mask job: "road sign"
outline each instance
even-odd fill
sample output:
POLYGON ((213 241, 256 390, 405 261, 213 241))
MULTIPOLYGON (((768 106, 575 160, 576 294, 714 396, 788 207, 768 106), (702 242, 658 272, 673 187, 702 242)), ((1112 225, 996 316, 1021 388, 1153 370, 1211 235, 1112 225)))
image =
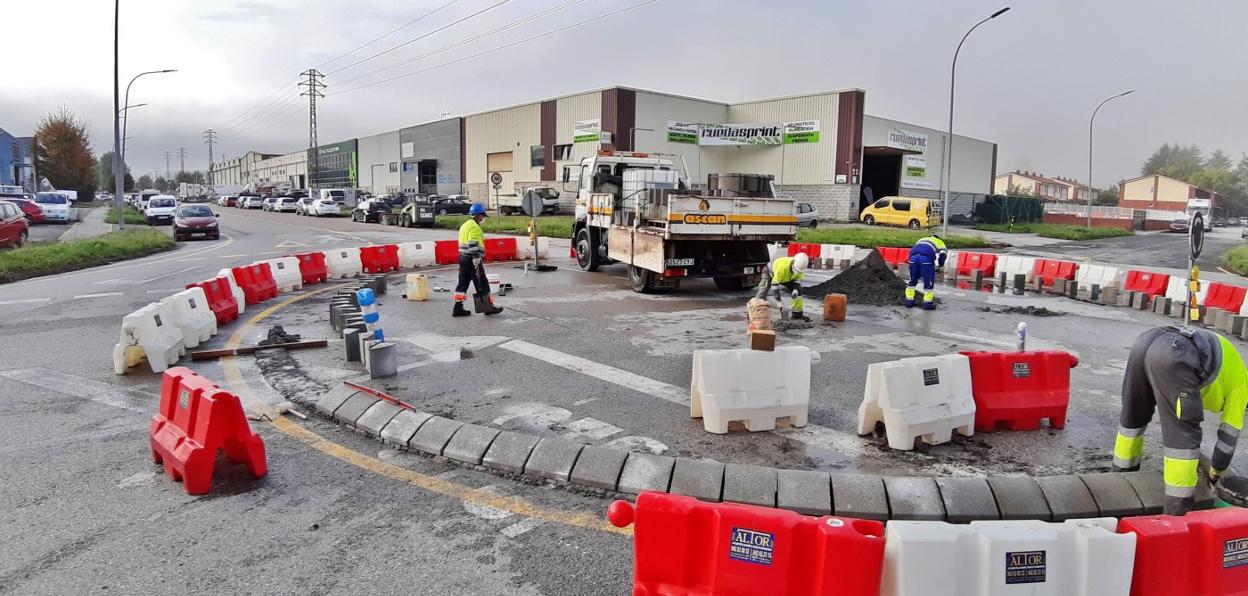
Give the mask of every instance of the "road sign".
POLYGON ((500 187, 503 181, 503 177, 501 173, 497 172, 493 172, 490 176, 491 185, 492 183, 496 188, 500 187))
POLYGON ((539 196, 530 189, 525 191, 522 201, 522 209, 525 214, 531 217, 535 217, 541 214, 544 205, 541 197, 539 196))
POLYGON ((1189 227, 1190 255, 1193 261, 1197 260, 1203 251, 1204 233, 1203 215, 1200 211, 1193 214, 1189 227))

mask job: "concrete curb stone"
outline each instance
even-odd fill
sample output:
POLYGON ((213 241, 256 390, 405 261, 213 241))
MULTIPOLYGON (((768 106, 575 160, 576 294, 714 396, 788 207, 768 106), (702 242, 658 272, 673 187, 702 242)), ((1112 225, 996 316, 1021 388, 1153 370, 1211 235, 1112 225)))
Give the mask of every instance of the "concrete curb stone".
POLYGON ((597 446, 585 446, 581 451, 570 474, 569 478, 572 483, 613 491, 617 490, 622 470, 628 457, 628 452, 615 449, 597 446))
POLYGON ((1126 480, 1135 491, 1143 506, 1143 514, 1148 515, 1162 514, 1164 507, 1164 484, 1159 473, 1155 472, 1148 472, 1137 471, 1117 474, 1126 480))
POLYGON ((434 416, 423 424, 408 442, 408 447, 433 455, 442 455, 443 450, 453 435, 464 423, 439 416, 434 416))
POLYGON ((1088 488, 1099 510, 1101 516, 1120 517, 1142 515, 1144 507, 1140 498, 1130 483, 1120 475, 1110 474, 1083 474, 1079 476, 1088 488))
POLYGON ((1034 478, 1025 476, 1016 476, 1012 477, 991 477, 987 480, 998 505, 1002 520, 1021 520, 1036 519, 1044 521, 1052 521, 1052 513, 1043 492, 1034 478))
POLYGON ((323 394, 316 404, 316 409, 326 416, 332 418, 335 411, 348 399, 358 391, 344 385, 340 385, 323 394))
POLYGON ((885 521, 890 517, 889 502, 882 477, 868 475, 833 473, 830 478, 834 514, 838 516, 885 521))
POLYGON ((498 429, 472 424, 465 424, 457 430, 443 449, 443 455, 448 458, 475 465, 480 465, 484 456, 491 444, 500 433, 498 429))
POLYGON ((777 507, 803 514, 820 516, 832 514, 832 499, 830 475, 825 472, 777 469, 777 507))
POLYGON ((670 486, 676 459, 674 457, 632 452, 628 454, 619 479, 617 491, 626 493, 637 494, 643 491, 648 491, 668 492, 670 486))
POLYGON ((1052 521, 1059 522, 1071 519, 1094 517, 1100 515, 1100 511, 1087 486, 1078 476, 1070 475, 1060 475, 1056 476, 1044 476, 1035 478, 1043 493, 1053 515, 1052 521))
POLYGON ((534 448, 540 440, 536 437, 529 435, 507 431, 503 431, 493 441, 483 457, 482 463, 487 467, 522 475, 526 464, 534 448))
POLYGON ((673 471, 670 487, 670 493, 694 497, 708 502, 721 502, 722 495, 725 465, 719 462, 711 460, 702 460, 680 457, 676 461, 673 471))
POLYGON ((730 463, 725 465, 722 500, 728 502, 734 502, 760 506, 774 508, 777 501, 777 472, 775 468, 730 463))
POLYGON ((584 446, 583 444, 552 438, 541 438, 534 448, 524 468, 524 473, 553 480, 568 481, 572 470, 584 446))
POLYGON ((375 404, 382 400, 367 393, 359 392, 353 395, 334 411, 334 418, 353 427, 356 425, 356 421, 370 408, 375 404))
POLYGON ((381 431, 403 408, 387 401, 379 400, 368 409, 356 420, 355 425, 358 429, 365 431, 379 438, 381 431))
POLYGON ((934 521, 944 521, 946 514, 940 492, 934 479, 929 477, 883 477, 892 519, 899 520, 934 521))
POLYGON ((391 419, 381 431, 380 436, 382 440, 407 449, 410 440, 424 423, 434 416, 431 414, 404 409, 391 419))
POLYGON ((935 479, 945 509, 947 521, 953 523, 963 523, 980 520, 997 520, 1001 518, 996 500, 986 479, 980 478, 939 477, 935 479))

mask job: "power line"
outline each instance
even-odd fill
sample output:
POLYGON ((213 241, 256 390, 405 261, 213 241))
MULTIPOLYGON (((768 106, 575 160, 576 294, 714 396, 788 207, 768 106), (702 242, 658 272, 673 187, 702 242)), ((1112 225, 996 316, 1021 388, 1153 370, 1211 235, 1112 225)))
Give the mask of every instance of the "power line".
POLYGON ((270 103, 271 100, 278 97, 280 93, 288 88, 300 79, 296 76, 295 78, 281 85, 276 89, 268 94, 261 100, 247 109, 228 120, 225 128, 235 127, 243 122, 239 119, 261 106, 270 103))
POLYGON ((185 168, 185 159, 187 155, 187 150, 183 147, 180 146, 178 149, 178 155, 180 162, 180 168, 179 172, 180 174, 186 171, 185 168))
POLYGON ((304 106, 301 100, 289 104, 274 113, 266 119, 253 123, 245 128, 235 132, 235 136, 241 136, 248 133, 258 132, 269 128, 283 121, 281 120, 304 106))
POLYGON ((258 120, 262 120, 265 115, 272 112, 285 99, 296 96, 283 94, 282 92, 290 93, 292 91, 298 91, 298 84, 289 84, 280 90, 279 94, 263 104, 257 104, 260 109, 253 112, 250 115, 236 121, 235 123, 227 125, 223 128, 236 130, 239 128, 254 122, 258 120))
POLYGON ((451 1, 400 26, 368 42, 350 50, 327 61, 318 66, 318 68, 323 68, 329 64, 368 46, 416 23, 460 1, 461 0, 451 0, 451 1))
POLYGON ((300 83, 300 87, 307 88, 301 95, 309 98, 309 143, 310 157, 308 165, 308 188, 315 188, 317 184, 317 163, 319 159, 319 144, 317 134, 317 99, 326 97, 320 90, 327 86, 319 80, 325 76, 316 69, 309 69, 299 75, 307 77, 305 81, 300 83))
POLYGON ((392 81, 405 78, 476 58, 542 38, 639 8, 660 1, 658 0, 646 0, 639 3, 595 17, 555 29, 527 38, 474 54, 415 71, 350 88, 330 94, 330 96, 340 95, 392 81))
POLYGON ((509 2, 512 0, 501 0, 489 6, 426 33, 413 39, 403 42, 388 49, 381 51, 340 68, 331 71, 327 74, 331 75, 340 72, 394 51, 406 46, 482 14, 509 2))

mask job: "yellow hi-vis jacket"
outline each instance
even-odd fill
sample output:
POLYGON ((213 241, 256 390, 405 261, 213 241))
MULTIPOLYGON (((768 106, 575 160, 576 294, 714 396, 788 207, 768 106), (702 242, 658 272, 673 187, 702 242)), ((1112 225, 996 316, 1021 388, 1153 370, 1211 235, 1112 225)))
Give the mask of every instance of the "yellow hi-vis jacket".
POLYGON ((484 234, 482 229, 475 219, 470 218, 460 226, 458 240, 459 252, 461 255, 476 256, 484 256, 484 234))
POLYGON ((772 283, 777 285, 803 279, 804 274, 793 269, 793 257, 781 257, 772 262, 772 283))

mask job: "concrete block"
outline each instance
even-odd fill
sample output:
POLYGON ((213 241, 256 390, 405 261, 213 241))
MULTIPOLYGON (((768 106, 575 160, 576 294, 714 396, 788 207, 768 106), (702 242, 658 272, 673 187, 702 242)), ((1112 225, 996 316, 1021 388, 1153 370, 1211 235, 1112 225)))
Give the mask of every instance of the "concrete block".
POLYGON ((778 469, 777 474, 777 507, 806 515, 820 516, 832 514, 831 486, 829 474, 825 472, 778 469))
MULTIPOLYGON (((849 269, 852 265, 852 260, 848 259, 841 259, 839 262, 839 268, 843 271, 849 269)), ((956 270, 955 273, 956 276, 956 270)))
POLYGON ((1227 311, 1219 311, 1217 318, 1214 325, 1217 331, 1225 333, 1230 333, 1233 320, 1237 315, 1227 311))
POLYGON ((734 502, 769 507, 776 507, 777 476, 775 468, 750 465, 730 464, 725 465, 723 492, 722 499, 726 502, 734 502))
POLYGON ((1114 287, 1106 287, 1101 289, 1101 303, 1110 306, 1118 306, 1118 289, 1114 287))
POLYGON ((1101 516, 1121 517, 1143 515, 1143 505, 1135 490, 1128 481, 1119 474, 1113 473, 1085 474, 1080 476, 1092 495, 1101 516))
POLYGON ((434 416, 432 414, 403 409, 398 413, 382 428, 380 435, 382 440, 406 449, 410 440, 424 423, 434 416))
POLYGON ((889 502, 882 477, 870 475, 846 474, 833 473, 829 475, 832 488, 833 511, 835 515, 841 516, 885 521, 890 515, 889 502))
POLYGON ((940 492, 934 479, 929 477, 884 477, 883 481, 885 486, 891 513, 891 519, 898 520, 941 521, 945 520, 946 514, 940 492))
POLYGON ((544 478, 568 482, 572 469, 584 446, 583 444, 552 438, 542 438, 534 448, 525 466, 525 474, 538 476, 544 478))
POLYGON ((362 392, 358 392, 353 395, 334 412, 334 418, 340 422, 353 426, 360 417, 371 407, 381 399, 362 392))
POLYGON ((1052 513, 1052 521, 1058 522, 1073 519, 1095 517, 1099 515, 1099 509, 1087 486, 1078 476, 1070 475, 1060 475, 1056 476, 1042 476, 1035 478, 1041 489, 1052 513))
POLYGON ((577 459, 570 476, 570 481, 576 484, 613 491, 617 489, 625 462, 629 454, 625 451, 606 447, 594 446, 585 446, 577 459))
POLYGON ((1035 479, 1024 476, 1015 476, 1011 477, 992 477, 987 480, 998 505, 1001 518, 1005 520, 1033 520, 1052 521, 1052 514, 1044 495, 1035 479))
POLYGON ((1101 294, 1101 286, 1098 284, 1092 284, 1089 293, 1089 300, 1093 302, 1100 302, 1101 294))
POLYGON ((982 478, 940 477, 935 479, 946 514, 946 520, 952 523, 962 523, 979 520, 993 520, 1000 519, 1000 513, 995 499, 986 479, 982 478))
POLYGON ((361 331, 357 328, 348 328, 343 331, 344 356, 347 362, 359 362, 361 358, 359 335, 366 332, 361 331))
POLYGON ((397 375, 397 344, 388 342, 379 342, 370 345, 368 349, 367 367, 370 377, 374 379, 388 377, 397 375))
POLYGON ((1151 303, 1152 295, 1144 292, 1138 292, 1135 301, 1135 308, 1141 311, 1145 311, 1149 310, 1151 303))
POLYGON ((1050 293, 1057 295, 1065 295, 1068 282, 1068 280, 1058 278, 1054 280, 1050 288, 1050 293))
POLYGON ((409 441, 408 447, 433 455, 441 455, 445 447, 451 438, 464 423, 439 416, 434 416, 424 423, 409 441))
POLYGON ((1077 281, 1073 280, 1067 283, 1065 295, 1069 298, 1073 299, 1077 299, 1079 294, 1079 285, 1077 281))
POLYGON ((1008 280, 1008 274, 1004 272, 1000 272, 998 276, 996 287, 998 293, 1005 293, 1007 288, 1008 280))
POLYGON ((972 287, 977 289, 983 286, 984 280, 984 270, 975 269, 971 271, 971 279, 972 287))
POLYGON ((355 422, 355 427, 379 439, 381 430, 404 408, 384 400, 380 400, 363 413, 355 422))
POLYGON ((1026 274, 1020 273, 1013 276, 1013 291, 1014 295, 1023 295, 1026 287, 1026 274))
POLYGON ((1231 317, 1229 329, 1230 334, 1242 338, 1244 335, 1245 328, 1248 328, 1248 316, 1240 315, 1235 315, 1231 317))
POLYGON ((475 465, 480 465, 484 456, 491 444, 501 431, 497 429, 474 424, 464 424, 454 434, 443 450, 443 455, 448 458, 475 465))
POLYGON ((493 441, 484 456, 482 462, 487 467, 517 474, 523 473, 525 465, 530 457, 533 450, 539 441, 538 437, 507 431, 503 431, 493 441))
POLYGON ((621 473, 618 484, 617 491, 634 494, 638 494, 643 491, 649 491, 668 492, 676 459, 673 457, 634 452, 628 454, 621 473))
POLYGON ((694 497, 705 501, 716 502, 721 501, 725 467, 722 463, 711 460, 697 460, 680 456, 676 461, 673 471, 670 487, 670 493, 694 497))
POLYGON ((1143 514, 1148 515, 1163 514, 1165 500, 1163 475, 1158 471, 1134 471, 1117 474, 1127 481, 1135 491, 1143 506, 1143 514))
POLYGON ((334 412, 353 395, 358 391, 342 384, 338 384, 321 396, 316 405, 316 409, 324 415, 332 417, 334 412))

